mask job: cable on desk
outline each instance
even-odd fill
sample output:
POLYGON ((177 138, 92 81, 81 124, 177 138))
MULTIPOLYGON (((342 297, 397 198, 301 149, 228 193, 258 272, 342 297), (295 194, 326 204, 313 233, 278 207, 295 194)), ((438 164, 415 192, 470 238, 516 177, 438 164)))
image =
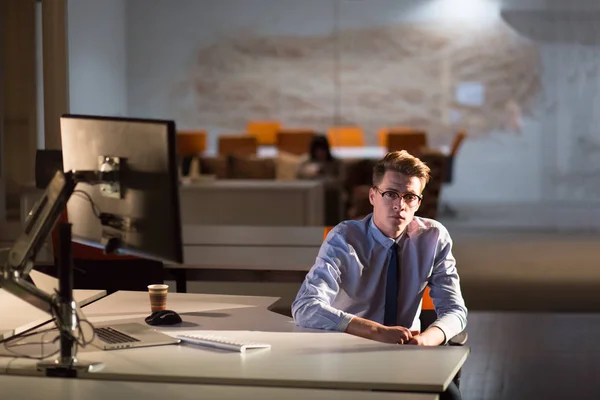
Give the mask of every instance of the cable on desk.
MULTIPOLYGON (((15 355, 16 358, 23 358, 41 360, 55 355, 60 352, 60 348, 47 355, 44 355, 44 345, 53 344, 60 340, 60 334, 48 341, 44 341, 44 336, 49 333, 55 331, 61 332, 66 335, 75 342, 74 356, 76 355, 79 347, 84 348, 93 341, 96 335, 94 325, 86 319, 80 319, 76 317, 77 322, 75 329, 78 332, 76 336, 69 330, 62 318, 60 311, 55 307, 51 307, 51 314, 52 318, 56 323, 56 328, 52 328, 40 331, 35 331, 27 333, 27 331, 9 338, 0 341, 5 350, 15 355), (40 356, 32 356, 17 353, 12 349, 20 346, 33 345, 39 345, 41 346, 40 356), (41 334, 42 336, 41 341, 25 343, 14 342, 41 334), (89 325, 92 333, 91 338, 87 339, 82 328, 82 323, 89 325)), ((83 190, 75 190, 73 194, 79 194, 90 202, 92 211, 97 218, 101 220, 101 211, 88 193, 83 190)), ((55 293, 51 297, 56 300, 58 293, 55 289, 55 293)), ((55 300, 54 304, 59 304, 55 300)))
MULTIPOLYGON (((75 343, 75 348, 74 355, 76 355, 79 347, 84 348, 94 340, 95 336, 95 329, 92 323, 85 319, 77 319, 76 329, 78 335, 74 335, 68 329, 58 309, 52 306, 51 315, 56 323, 56 328, 51 328, 43 330, 20 334, 2 341, 4 349, 19 358, 23 358, 41 360, 55 355, 60 352, 60 348, 49 354, 44 354, 44 346, 55 343, 60 340, 60 334, 56 335, 52 340, 44 340, 45 335, 51 332, 62 332, 70 337, 75 343), (40 352, 40 356, 32 356, 19 353, 12 349, 22 346, 31 345, 35 346, 39 344, 41 347, 40 352), (42 334, 41 341, 22 343, 22 339, 42 334), (91 329, 92 334, 90 338, 86 338, 81 324, 88 324, 91 329)), ((51 297, 56 298, 57 292, 51 297)))

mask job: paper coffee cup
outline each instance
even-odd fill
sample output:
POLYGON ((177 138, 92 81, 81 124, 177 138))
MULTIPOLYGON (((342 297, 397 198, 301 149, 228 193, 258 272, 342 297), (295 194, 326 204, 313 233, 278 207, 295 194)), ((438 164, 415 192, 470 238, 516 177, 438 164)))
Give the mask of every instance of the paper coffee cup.
POLYGON ((150 297, 151 311, 158 311, 166 309, 166 304, 168 289, 168 285, 164 284, 154 284, 148 285, 149 297, 150 297))

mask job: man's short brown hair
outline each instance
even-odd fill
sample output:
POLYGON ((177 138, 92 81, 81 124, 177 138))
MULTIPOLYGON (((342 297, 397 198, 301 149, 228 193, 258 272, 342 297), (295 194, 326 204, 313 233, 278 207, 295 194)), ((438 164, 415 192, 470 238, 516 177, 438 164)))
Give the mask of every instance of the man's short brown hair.
POLYGON ((406 150, 398 151, 389 152, 380 160, 376 164, 373 169, 372 184, 376 186, 380 185, 386 171, 393 171, 398 172, 409 177, 416 177, 422 182, 422 190, 424 189, 430 178, 430 168, 418 158, 410 154, 406 150))

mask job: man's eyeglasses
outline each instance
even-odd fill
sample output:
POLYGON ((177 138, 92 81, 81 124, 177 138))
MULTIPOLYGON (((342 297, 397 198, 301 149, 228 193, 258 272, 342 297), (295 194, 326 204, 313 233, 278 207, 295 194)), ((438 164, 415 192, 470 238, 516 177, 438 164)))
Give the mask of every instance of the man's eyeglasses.
POLYGON ((414 207, 418 205, 423 197, 413 193, 408 192, 403 194, 397 193, 399 192, 388 190, 390 191, 381 191, 378 187, 374 186, 374 187, 386 202, 391 203, 401 198, 405 203, 409 207, 414 207))

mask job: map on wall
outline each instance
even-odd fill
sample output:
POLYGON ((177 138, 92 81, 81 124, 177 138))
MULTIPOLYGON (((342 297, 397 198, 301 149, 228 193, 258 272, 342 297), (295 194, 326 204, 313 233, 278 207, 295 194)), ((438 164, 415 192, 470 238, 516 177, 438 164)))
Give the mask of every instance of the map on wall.
POLYGON ((334 125, 358 125, 365 129, 368 144, 376 144, 376 131, 382 127, 409 126, 425 129, 431 142, 447 143, 458 130, 465 129, 472 138, 500 130, 518 133, 521 116, 529 114, 541 89, 541 66, 539 49, 535 43, 519 35, 504 23, 500 21, 483 29, 459 25, 411 23, 356 29, 341 29, 328 35, 302 36, 270 36, 248 35, 224 38, 198 51, 191 66, 173 86, 170 95, 171 110, 184 125, 217 127, 239 133, 249 120, 276 119, 291 127, 303 127, 323 131, 334 125))
POLYGON ((520 35, 539 43, 544 49, 546 69, 549 73, 545 85, 545 91, 539 105, 545 140, 545 166, 543 174, 548 184, 547 198, 563 201, 571 206, 580 201, 589 204, 600 200, 600 115, 597 110, 600 106, 599 90, 600 62, 600 12, 599 5, 590 4, 588 9, 571 11, 565 10, 516 10, 503 12, 503 17, 520 35))

